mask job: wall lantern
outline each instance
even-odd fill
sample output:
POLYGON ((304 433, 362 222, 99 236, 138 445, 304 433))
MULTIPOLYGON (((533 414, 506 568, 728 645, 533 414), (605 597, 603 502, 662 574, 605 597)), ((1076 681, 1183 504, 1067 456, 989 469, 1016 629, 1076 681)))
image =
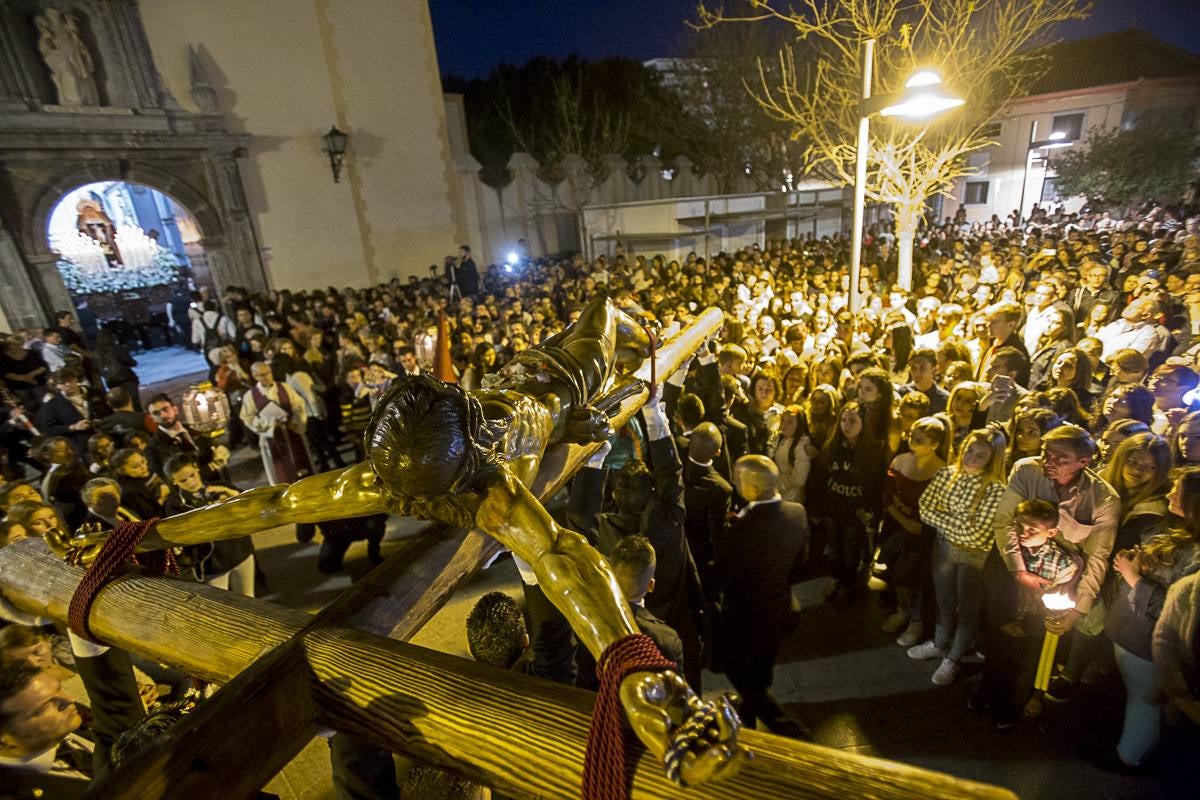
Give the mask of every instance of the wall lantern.
POLYGON ((349 135, 334 126, 322 137, 324 144, 322 152, 328 154, 335 183, 339 182, 341 169, 346 153, 349 135))
POLYGON ((207 381, 192 385, 181 397, 181 408, 184 424, 193 430, 207 434, 214 438, 224 432, 225 427, 230 417, 230 407, 226 394, 207 381))

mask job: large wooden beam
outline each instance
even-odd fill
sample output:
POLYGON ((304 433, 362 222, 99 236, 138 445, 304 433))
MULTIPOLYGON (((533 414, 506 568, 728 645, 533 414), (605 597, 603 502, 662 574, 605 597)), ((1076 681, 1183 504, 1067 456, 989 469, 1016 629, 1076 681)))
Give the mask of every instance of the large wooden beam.
MULTIPOLYGON (((305 635, 305 645, 314 679, 314 703, 326 724, 394 751, 448 767, 492 787, 517 796, 567 800, 578 797, 593 694, 352 630, 323 628, 305 635)), ((761 800, 765 798, 947 798, 1012 799, 1009 791, 919 768, 748 731, 743 740, 756 757, 734 779, 685 791, 667 780, 660 765, 643 753, 637 764, 632 795, 637 800, 664 800, 668 798, 722 798, 726 800, 761 800)))
MULTIPOLYGON (((301 747, 314 732, 313 721, 366 738, 379 746, 443 765, 523 797, 577 798, 592 694, 358 631, 303 625, 307 617, 255 600, 249 614, 244 598, 205 586, 188 585, 197 614, 160 614, 167 603, 178 601, 179 581, 130 575, 102 591, 91 619, 107 640, 144 652, 169 654, 169 662, 188 672, 241 669, 247 655, 217 659, 210 652, 246 635, 249 625, 261 643, 290 641, 215 695, 204 712, 180 724, 167 742, 115 777, 109 797, 236 797, 275 770, 278 753, 301 747), (219 785, 237 792, 209 792, 219 785)), ((637 766, 634 798, 723 798, 1012 798, 1009 792, 921 769, 747 731, 744 741, 757 757, 734 780, 685 792, 664 779, 660 766, 643 757, 637 766)), ((6 598, 17 607, 62 618, 81 571, 58 561, 31 540, 0 550, 0 581, 6 598), (38 580, 9 582, 18 568, 38 580)))
POLYGON ((97 800, 152 800, 158 798, 221 798, 225 800, 250 799, 318 734, 310 691, 311 680, 299 640, 291 640, 254 663, 145 750, 89 788, 88 797, 97 800))
MULTIPOLYGON (((116 579, 99 593, 90 616, 90 628, 103 641, 176 667, 207 680, 224 683, 271 650, 295 636, 314 618, 309 614, 189 581, 129 576, 116 579)), ((85 571, 57 560, 39 539, 27 539, 0 549, 0 594, 20 609, 65 623, 70 599, 85 571)))

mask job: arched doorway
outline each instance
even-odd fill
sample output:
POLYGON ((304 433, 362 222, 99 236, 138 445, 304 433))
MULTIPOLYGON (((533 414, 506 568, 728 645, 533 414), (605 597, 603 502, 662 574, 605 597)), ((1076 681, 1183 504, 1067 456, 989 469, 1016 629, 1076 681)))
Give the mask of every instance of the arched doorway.
POLYGON ((203 234, 195 215, 178 200, 152 186, 130 181, 98 181, 81 185, 63 194, 47 217, 46 242, 55 259, 55 266, 88 338, 101 326, 112 327, 136 350, 188 343, 189 332, 188 306, 197 293, 211 295, 214 281, 203 245, 203 234))

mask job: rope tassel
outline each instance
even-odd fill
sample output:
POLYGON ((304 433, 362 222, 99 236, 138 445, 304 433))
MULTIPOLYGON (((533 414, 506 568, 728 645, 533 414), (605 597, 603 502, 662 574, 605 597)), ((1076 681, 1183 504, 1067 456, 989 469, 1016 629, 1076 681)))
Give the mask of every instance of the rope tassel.
POLYGON ((68 610, 68 625, 73 633, 92 642, 98 641, 91 631, 88 622, 91 607, 103 586, 109 582, 127 561, 145 567, 147 572, 155 575, 178 574, 178 567, 173 552, 169 550, 146 553, 139 557, 133 554, 138 544, 157 521, 157 517, 148 520, 119 522, 107 538, 93 563, 81 580, 71 599, 68 610))
POLYGON ((676 665, 662 655, 650 637, 643 634, 634 634, 621 639, 607 647, 599 660, 597 670, 600 675, 600 684, 588 736, 581 797, 585 800, 626 800, 629 796, 630 767, 636 751, 627 747, 627 732, 623 726, 624 714, 620 701, 620 684, 626 676, 636 671, 673 669, 676 665))

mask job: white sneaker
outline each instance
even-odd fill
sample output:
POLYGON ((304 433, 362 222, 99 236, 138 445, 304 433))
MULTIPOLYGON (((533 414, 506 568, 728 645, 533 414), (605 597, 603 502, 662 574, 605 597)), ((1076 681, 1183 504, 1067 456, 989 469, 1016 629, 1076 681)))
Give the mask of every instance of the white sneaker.
POLYGON ((898 609, 883 622, 880 629, 885 633, 892 634, 899 632, 909 623, 909 613, 898 609))
POLYGON ((915 660, 926 660, 934 658, 940 658, 944 659, 945 655, 944 651, 937 647, 933 640, 929 640, 920 644, 910 647, 907 651, 908 657, 915 660))
POLYGON ((919 619, 910 621, 904 631, 896 641, 898 645, 906 647, 914 645, 919 642, 923 634, 923 624, 919 619))
POLYGON ((953 683, 956 678, 960 668, 958 663, 947 658, 943 658, 939 666, 932 676, 932 683, 938 686, 947 686, 953 683))

